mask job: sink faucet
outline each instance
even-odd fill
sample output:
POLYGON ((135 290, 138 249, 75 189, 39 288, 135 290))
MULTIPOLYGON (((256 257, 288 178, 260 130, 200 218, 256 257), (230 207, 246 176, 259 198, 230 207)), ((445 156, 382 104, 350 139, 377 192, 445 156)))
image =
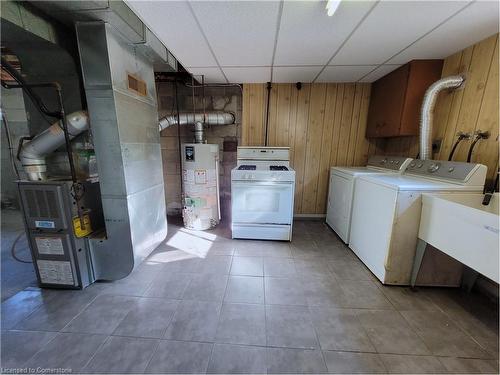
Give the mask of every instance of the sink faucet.
POLYGON ((486 206, 489 205, 489 204, 494 193, 499 182, 500 168, 497 170, 496 177, 491 189, 486 189, 482 203, 482 204, 486 206))

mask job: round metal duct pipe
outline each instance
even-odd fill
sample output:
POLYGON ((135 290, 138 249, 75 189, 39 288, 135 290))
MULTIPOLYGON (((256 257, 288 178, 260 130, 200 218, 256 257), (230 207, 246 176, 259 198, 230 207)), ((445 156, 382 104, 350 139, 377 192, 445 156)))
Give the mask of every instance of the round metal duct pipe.
POLYGON ((442 90, 459 88, 465 80, 463 76, 448 76, 450 77, 443 78, 433 83, 427 90, 424 96, 421 110, 420 129, 420 159, 424 160, 432 158, 432 142, 433 120, 434 108, 438 95, 442 90))
POLYGON ((204 139, 204 134, 203 123, 201 122, 196 122, 195 125, 195 143, 203 143, 204 139))
MULTIPOLYGON (((48 128, 28 142, 24 143, 19 151, 19 158, 26 173, 29 180, 46 180, 46 165, 45 156, 54 151, 58 148, 65 144, 65 138, 61 122, 57 121, 48 128)), ((87 111, 76 111, 66 116, 66 121, 70 139, 74 138, 81 133, 89 128, 89 121, 87 111)))
MULTIPOLYGON (((194 124, 198 122, 208 125, 227 125, 234 124, 235 120, 235 116, 229 112, 208 112, 204 113, 179 113, 179 121, 180 125, 194 124)), ((161 131, 170 126, 175 125, 178 123, 177 115, 171 115, 163 117, 159 121, 159 130, 161 131)))

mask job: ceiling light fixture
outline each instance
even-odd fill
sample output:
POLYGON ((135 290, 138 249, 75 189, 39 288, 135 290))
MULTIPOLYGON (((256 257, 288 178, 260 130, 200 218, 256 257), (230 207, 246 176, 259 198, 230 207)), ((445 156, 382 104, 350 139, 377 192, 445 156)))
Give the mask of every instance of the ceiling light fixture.
POLYGON ((328 0, 326 5, 327 15, 331 17, 331 15, 332 17, 339 6, 341 1, 341 0, 328 0))

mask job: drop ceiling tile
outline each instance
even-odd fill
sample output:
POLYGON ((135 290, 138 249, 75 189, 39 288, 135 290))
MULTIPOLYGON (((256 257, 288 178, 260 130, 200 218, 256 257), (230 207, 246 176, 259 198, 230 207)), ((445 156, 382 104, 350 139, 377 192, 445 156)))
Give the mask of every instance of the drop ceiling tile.
POLYGON ((378 64, 382 63, 452 15, 467 4, 463 1, 380 1, 335 57, 331 60, 331 65, 372 64, 378 64))
POLYGON ((305 82, 303 83, 312 82, 323 66, 285 66, 287 67, 280 66, 273 66, 273 76, 272 81, 278 83, 288 83, 305 82))
POLYGON ((222 67, 224 72, 230 83, 262 83, 270 81, 271 75, 271 67, 270 66, 266 67, 222 67))
POLYGON ((184 66, 218 66, 212 55, 193 17, 188 5, 186 1, 126 1, 129 6, 164 44, 179 61, 184 66))
POLYGON ((373 71, 368 74, 364 77, 360 79, 360 82, 373 82, 384 76, 389 73, 401 66, 402 65, 381 65, 373 71))
POLYGON ((194 1, 190 3, 215 54, 221 66, 264 66, 271 65, 279 8, 279 1, 194 1))
POLYGON ((286 1, 283 6, 283 10, 275 58, 275 65, 324 65, 358 23, 373 5, 375 1, 343 1, 333 16, 329 17, 326 12, 324 1, 286 1))
POLYGON ((405 63, 413 59, 427 59, 444 58, 491 35, 499 32, 499 3, 496 1, 479 1, 474 3, 452 18, 409 48, 393 58, 389 63, 405 63))
POLYGON ((355 82, 368 73, 372 70, 376 68, 376 65, 364 65, 360 66, 327 66, 323 72, 321 73, 316 82, 355 82))
MULTIPOLYGON (((196 76, 197 75, 204 75, 205 83, 227 83, 225 78, 221 71, 218 67, 189 67, 191 68, 186 68, 189 72, 196 76)), ((201 77, 196 77, 194 78, 201 82, 201 77)))

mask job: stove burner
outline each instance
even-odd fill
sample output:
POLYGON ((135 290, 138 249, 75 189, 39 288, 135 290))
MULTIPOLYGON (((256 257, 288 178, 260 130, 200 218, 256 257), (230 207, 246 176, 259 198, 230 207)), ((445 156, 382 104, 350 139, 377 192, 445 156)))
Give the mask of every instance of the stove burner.
POLYGON ((254 165, 240 165, 238 168, 238 170, 256 170, 256 166, 254 165))
POLYGON ((285 166, 276 166, 272 165, 269 167, 271 171, 288 171, 288 168, 285 166))

